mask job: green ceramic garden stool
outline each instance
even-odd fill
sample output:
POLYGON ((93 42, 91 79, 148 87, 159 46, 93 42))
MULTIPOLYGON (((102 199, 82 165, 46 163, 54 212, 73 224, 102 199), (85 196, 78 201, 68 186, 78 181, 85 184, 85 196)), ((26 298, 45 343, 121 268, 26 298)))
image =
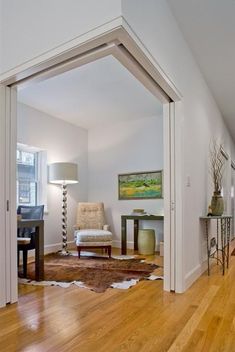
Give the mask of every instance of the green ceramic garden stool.
POLYGON ((155 231, 152 229, 140 229, 138 232, 138 251, 140 254, 147 255, 153 255, 155 252, 155 231))

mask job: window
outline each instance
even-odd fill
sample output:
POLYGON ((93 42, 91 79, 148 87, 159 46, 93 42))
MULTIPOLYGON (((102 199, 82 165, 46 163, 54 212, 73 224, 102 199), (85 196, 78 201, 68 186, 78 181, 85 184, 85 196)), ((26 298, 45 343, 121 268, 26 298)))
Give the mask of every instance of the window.
POLYGON ((38 199, 37 195, 38 171, 38 153, 34 152, 28 152, 23 150, 17 149, 17 203, 20 205, 37 205, 37 199, 38 199))
POLYGON ((18 144, 17 147, 17 205, 25 205, 32 206, 42 204, 46 207, 46 192, 47 182, 46 169, 47 171, 46 162, 46 156, 45 152, 39 150, 33 147, 18 144))

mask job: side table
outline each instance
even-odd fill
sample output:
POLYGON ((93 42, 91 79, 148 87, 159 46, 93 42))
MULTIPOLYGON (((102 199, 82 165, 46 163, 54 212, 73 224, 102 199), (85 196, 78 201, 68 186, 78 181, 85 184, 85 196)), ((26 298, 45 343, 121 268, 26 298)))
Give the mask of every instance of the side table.
POLYGON ((127 220, 133 220, 134 222, 134 250, 138 250, 138 235, 139 225, 139 221, 144 220, 144 221, 149 220, 154 220, 158 221, 159 220, 164 221, 164 216, 162 215, 121 215, 121 239, 122 237, 121 246, 121 253, 122 255, 126 255, 127 249, 127 220))
POLYGON ((232 216, 222 215, 224 216, 210 216, 200 217, 200 220, 204 221, 205 225, 205 232, 207 243, 207 255, 208 271, 208 275, 210 275, 210 258, 216 259, 218 264, 219 262, 222 266, 222 272, 224 276, 226 266, 229 267, 229 260, 230 236, 231 222, 232 216), (210 240, 209 227, 209 222, 214 220, 216 221, 216 237, 212 237, 210 240), (211 249, 215 246, 215 250, 211 253, 211 249), (221 242, 219 246, 219 237, 221 242), (221 257, 220 259, 219 253, 221 253, 221 257))

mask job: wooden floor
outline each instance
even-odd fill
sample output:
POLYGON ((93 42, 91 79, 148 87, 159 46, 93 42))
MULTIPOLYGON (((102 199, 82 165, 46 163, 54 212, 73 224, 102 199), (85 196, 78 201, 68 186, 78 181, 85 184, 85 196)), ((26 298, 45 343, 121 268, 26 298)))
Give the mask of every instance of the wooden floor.
POLYGON ((167 293, 162 291, 163 281, 143 281, 129 290, 108 289, 105 293, 98 294, 88 290, 75 287, 67 289, 56 287, 21 286, 19 303, 0 310, 0 351, 51 352, 91 352, 154 351, 152 352, 169 351, 173 352, 180 351, 196 352, 203 351, 222 351, 235 352, 235 257, 232 256, 229 270, 223 278, 218 267, 214 265, 210 278, 205 274, 184 294, 167 293))

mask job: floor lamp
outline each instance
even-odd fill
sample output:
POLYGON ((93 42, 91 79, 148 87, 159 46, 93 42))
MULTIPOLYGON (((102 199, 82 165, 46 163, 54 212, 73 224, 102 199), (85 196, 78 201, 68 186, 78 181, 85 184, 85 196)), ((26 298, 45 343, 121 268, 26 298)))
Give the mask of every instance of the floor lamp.
POLYGON ((61 185, 62 189, 62 249, 58 252, 62 255, 68 255, 70 254, 67 248, 67 185, 72 184, 78 183, 77 168, 77 164, 71 163, 60 162, 54 163, 49 165, 49 182, 55 184, 61 185))

